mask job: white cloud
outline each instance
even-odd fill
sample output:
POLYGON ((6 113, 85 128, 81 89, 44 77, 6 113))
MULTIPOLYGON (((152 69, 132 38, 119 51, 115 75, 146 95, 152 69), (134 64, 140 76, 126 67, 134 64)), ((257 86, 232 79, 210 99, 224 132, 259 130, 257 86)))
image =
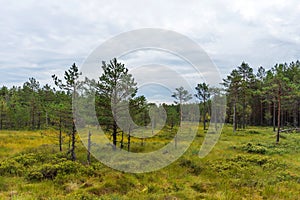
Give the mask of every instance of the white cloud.
POLYGON ((262 65, 268 68, 273 66, 277 62, 288 62, 299 59, 300 27, 298 20, 300 16, 300 6, 297 0, 251 1, 226 0, 200 1, 196 0, 186 1, 175 0, 163 1, 148 1, 134 0, 120 1, 112 0, 64 1, 52 0, 38 1, 34 0, 14 1, 6 1, 2 0, 0 10, 1 15, 0 26, 0 85, 7 84, 21 84, 33 75, 43 83, 52 81, 50 75, 54 72, 61 74, 74 62, 81 64, 91 51, 104 41, 117 34, 139 28, 166 28, 186 35, 198 43, 207 52, 218 67, 224 76, 243 61, 249 62, 254 68, 262 65))

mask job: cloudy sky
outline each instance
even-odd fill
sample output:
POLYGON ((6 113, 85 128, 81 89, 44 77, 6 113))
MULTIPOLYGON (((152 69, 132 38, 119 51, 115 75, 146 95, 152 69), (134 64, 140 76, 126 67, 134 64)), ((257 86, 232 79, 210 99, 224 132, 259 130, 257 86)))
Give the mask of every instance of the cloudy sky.
MULTIPOLYGON (((195 0, 183 1, 175 0, 161 1, 131 0, 121 1, 89 0, 85 1, 77 0, 46 0, 42 1, 28 0, 16 1, 0 0, 1 5, 0 10, 0 85, 20 85, 30 77, 34 77, 43 84, 51 82, 51 74, 61 75, 74 61, 80 67, 91 52, 106 40, 124 32, 142 28, 159 28, 175 31, 188 37, 200 45, 209 56, 221 73, 223 77, 243 61, 248 62, 255 69, 261 65, 268 69, 278 62, 289 62, 300 58, 300 3, 296 0, 278 0, 270 1, 266 0, 254 1, 228 0, 195 0)), ((180 64, 175 64, 173 58, 169 64, 165 56, 155 56, 150 52, 146 53, 140 52, 133 62, 130 56, 131 63, 138 63, 143 66, 143 61, 151 58, 158 64, 166 65, 171 64, 175 66, 180 64)))

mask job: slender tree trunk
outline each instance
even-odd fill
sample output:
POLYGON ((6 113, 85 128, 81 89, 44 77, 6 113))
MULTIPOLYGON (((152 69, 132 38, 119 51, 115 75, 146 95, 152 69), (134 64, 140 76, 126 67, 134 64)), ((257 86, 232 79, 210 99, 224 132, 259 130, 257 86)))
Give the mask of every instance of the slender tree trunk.
POLYGON ((62 119, 60 115, 59 124, 59 147, 61 153, 62 151, 62 119))
POLYGON ((130 150, 130 148, 131 136, 129 131, 128 138, 128 145, 127 143, 128 153, 130 150))
POLYGON ((38 112, 38 130, 40 130, 41 126, 41 114, 42 113, 38 112))
POLYGON ((69 135, 68 148, 68 153, 72 152, 71 151, 71 134, 72 136, 71 132, 69 135))
POLYGON ((263 123, 263 102, 261 98, 260 103, 260 124, 262 127, 263 123))
POLYGON ((206 103, 204 98, 203 103, 203 107, 204 105, 203 112, 203 120, 204 130, 206 130, 206 103))
POLYGON ((88 147, 87 151, 88 149, 87 154, 87 161, 90 166, 91 160, 91 152, 90 154, 91 148, 91 131, 89 131, 88 134, 88 147))
POLYGON ((117 142, 117 124, 115 120, 114 119, 113 126, 113 150, 116 150, 117 142))
MULTIPOLYGON (((117 116, 117 107, 116 109, 117 103, 117 97, 116 88, 114 88, 113 95, 113 109, 112 107, 113 115, 113 150, 116 150, 117 146, 117 128, 118 128, 116 120, 117 116)), ((117 80, 114 80, 114 84, 116 87, 117 83, 117 80)))
POLYGON ((245 123, 246 119, 245 121, 245 116, 246 102, 245 95, 244 93, 243 104, 243 109, 242 113, 243 111, 242 124, 242 128, 245 129, 245 125, 246 121, 245 123))
POLYGON ((277 131, 276 130, 276 105, 274 100, 273 105, 273 132, 277 131))
POLYGON ((280 119, 281 124, 280 124, 282 129, 284 129, 284 121, 285 123, 284 116, 284 110, 283 109, 279 109, 281 110, 281 121, 280 119))
MULTIPOLYGON (((182 101, 180 98, 180 105, 179 103, 180 109, 180 121, 179 130, 181 133, 182 129, 182 124, 183 116, 182 105, 182 101)), ((177 149, 178 141, 177 132, 174 139, 175 141, 175 149, 177 149)))
POLYGON ((35 128, 35 109, 33 105, 32 112, 32 122, 31 120, 32 130, 36 129, 35 128))
POLYGON ((3 112, 3 105, 1 105, 0 116, 0 130, 2 130, 3 124, 2 114, 3 112))
POLYGON ((280 119, 281 115, 280 117, 281 113, 281 87, 279 83, 278 94, 278 114, 277 119, 278 117, 277 121, 278 119, 277 124, 277 132, 276 143, 279 143, 280 137, 280 119))
POLYGON ((76 156, 75 152, 76 144, 75 146, 76 140, 76 131, 74 119, 73 120, 72 129, 72 133, 71 138, 72 136, 71 143, 72 141, 71 148, 71 158, 74 162, 76 160, 76 156))
POLYGON ((236 101, 234 101, 233 112, 233 132, 236 132, 237 125, 236 122, 236 101))
POLYGON ((120 148, 123 149, 124 145, 123 143, 124 139, 124 132, 122 131, 121 137, 120 148))

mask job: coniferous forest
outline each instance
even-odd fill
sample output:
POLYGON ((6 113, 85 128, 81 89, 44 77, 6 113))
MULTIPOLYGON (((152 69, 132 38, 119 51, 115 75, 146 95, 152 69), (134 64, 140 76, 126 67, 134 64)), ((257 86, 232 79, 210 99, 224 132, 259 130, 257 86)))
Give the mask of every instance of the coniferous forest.
MULTIPOLYGON (((158 171, 142 174, 123 173, 105 166, 90 153, 90 149, 94 145, 92 132, 87 133, 87 138, 80 138, 77 133, 73 113, 72 98, 78 94, 76 86, 81 74, 75 63, 60 77, 54 74, 49 74, 53 81, 43 86, 33 76, 21 86, 8 87, 3 85, 0 89, 0 199, 174 199, 298 199, 300 189, 299 163, 300 150, 299 146, 300 108, 300 61, 276 64, 271 68, 258 67, 254 68, 243 62, 229 73, 218 87, 212 86, 200 81, 192 92, 182 87, 176 88, 170 96, 175 100, 173 104, 162 103, 158 105, 148 101, 146 97, 137 95, 138 91, 135 80, 126 67, 126 63, 121 63, 115 59, 102 62, 103 73, 98 80, 89 80, 95 91, 95 108, 99 125, 111 142, 111 147, 115 150, 122 149, 132 152, 150 152, 162 147, 175 137, 177 146, 176 132, 181 129, 181 120, 200 121, 195 140, 183 156, 169 166, 158 171), (222 96, 227 98, 225 124, 219 141, 210 154, 202 160, 197 156, 197 152, 206 135, 211 119, 211 101, 218 96, 222 96), (128 122, 126 131, 120 129, 115 118, 122 109, 122 105, 117 103, 126 100, 129 104, 130 116, 137 125, 146 126, 151 122, 152 132, 160 123, 159 116, 164 109, 167 117, 160 133, 150 138, 140 139, 132 134, 136 128, 128 122), (193 109, 195 104, 200 113, 200 118, 188 119, 188 115, 181 108, 183 104, 193 109), (87 140, 87 149, 83 144, 82 140, 87 140), (190 101, 194 95, 198 102, 190 101)), ((97 128, 98 124, 88 124, 97 128)))
MULTIPOLYGON (((205 83, 200 83, 195 86, 195 92, 188 95, 195 95, 199 101, 199 108, 202 114, 201 121, 205 122, 209 121, 210 115, 210 98, 217 94, 226 95, 227 102, 226 119, 225 123, 229 124, 233 124, 233 131, 240 129, 245 129, 249 126, 272 126, 274 131, 277 130, 295 128, 299 127, 300 119, 299 103, 300 71, 300 62, 296 61, 291 63, 277 64, 269 70, 261 66, 256 70, 244 62, 233 70, 223 81, 218 88, 209 86, 205 83)), ((72 82, 76 80, 79 76, 78 68, 74 63, 61 79, 53 75, 53 82, 45 85, 40 85, 39 81, 32 77, 21 86, 6 87, 5 85, 1 87, 0 99, 1 103, 0 112, 0 130, 40 130, 50 128, 59 129, 59 127, 67 131, 72 125, 72 82)), ((110 83, 105 82, 106 78, 112 78, 110 74, 106 73, 97 81, 99 92, 97 93, 98 101, 98 109, 105 107, 109 109, 109 100, 105 99, 105 91, 101 89, 101 85, 110 83)), ((144 96, 134 97, 131 104, 139 103, 139 106, 132 106, 132 111, 137 115, 141 115, 142 110, 154 104, 148 101, 144 96)), ((164 106, 168 112, 168 116, 179 116, 180 112, 179 105, 175 104, 170 105, 162 104, 156 106, 164 106)), ((125 74, 129 74, 126 67, 120 68, 121 64, 117 62, 120 66, 113 66, 116 70, 122 70, 119 75, 125 74)), ((138 123, 148 123, 149 118, 145 117, 136 117, 136 120, 142 120, 138 123)), ((174 121, 168 119, 168 126, 173 126, 179 121, 173 117, 174 121)), ((105 116, 99 116, 99 123, 105 123, 105 116)), ((181 91, 176 91, 180 93, 184 91, 184 87, 181 91)))

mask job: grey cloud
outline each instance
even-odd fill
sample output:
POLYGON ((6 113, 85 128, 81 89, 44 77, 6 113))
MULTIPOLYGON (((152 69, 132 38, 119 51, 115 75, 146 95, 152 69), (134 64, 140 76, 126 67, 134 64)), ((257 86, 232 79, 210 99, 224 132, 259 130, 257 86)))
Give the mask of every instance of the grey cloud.
MULTIPOLYGON (((43 82, 51 82, 50 76, 53 72, 62 73, 75 61, 79 66, 94 48, 106 40, 117 34, 139 28, 164 28, 176 31, 189 37, 198 43, 208 54, 224 76, 243 61, 250 63, 255 68, 262 65, 268 68, 273 66, 277 62, 288 62, 299 58, 300 28, 298 21, 300 17, 300 6, 297 0, 276 0, 271 2, 266 0, 256 1, 220 0, 210 1, 201 1, 193 0, 186 2, 177 0, 167 1, 150 1, 130 0, 122 2, 114 0, 90 1, 42 1, 27 0, 23 1, 6 1, 0 8, 1 17, 0 26, 0 57, 1 85, 13 81, 14 84, 21 84, 31 76, 35 76, 43 82), (13 75, 12 71, 18 72, 13 75), (41 73, 40 69, 45 69, 41 73)), ((139 63, 151 61, 155 58, 141 53, 139 58, 127 57, 129 63, 139 63)), ((171 57, 158 60, 160 62, 174 66, 184 66, 183 62, 171 57)), ((94 61, 101 65, 101 58, 94 61)), ((192 76, 187 69, 187 76, 192 76)), ((209 71, 203 74, 207 77, 209 71)))

